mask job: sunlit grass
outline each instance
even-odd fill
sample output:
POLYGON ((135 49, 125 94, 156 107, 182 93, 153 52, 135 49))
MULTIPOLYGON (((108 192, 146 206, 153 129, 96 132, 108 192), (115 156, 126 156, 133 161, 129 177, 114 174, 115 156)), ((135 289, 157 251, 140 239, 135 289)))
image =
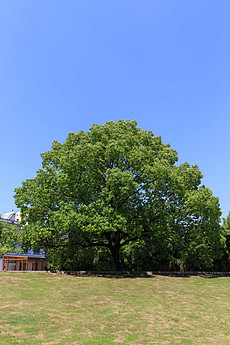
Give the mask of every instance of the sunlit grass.
POLYGON ((188 277, 190 278, 156 276, 149 278, 138 277, 134 278, 108 277, 85 277, 43 273, 38 274, 22 273, 1 273, 0 278, 0 319, 0 344, 123 344, 230 344, 230 277, 213 278, 209 277, 188 277))

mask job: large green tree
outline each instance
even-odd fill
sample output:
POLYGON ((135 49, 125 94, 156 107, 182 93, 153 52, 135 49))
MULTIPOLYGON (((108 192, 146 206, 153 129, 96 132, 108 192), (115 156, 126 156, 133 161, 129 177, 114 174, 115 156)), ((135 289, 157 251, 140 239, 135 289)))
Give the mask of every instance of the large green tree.
POLYGON ((89 132, 70 133, 64 143, 54 142, 51 150, 42 155, 42 169, 38 170, 35 178, 26 180, 16 191, 15 197, 17 206, 21 208, 23 223, 24 241, 27 246, 40 246, 46 249, 70 248, 89 247, 105 247, 112 254, 115 270, 120 270, 122 259, 120 255, 125 246, 141 241, 148 242, 158 238, 175 256, 184 257, 184 263, 188 258, 189 248, 192 255, 197 254, 197 260, 206 258, 211 261, 215 255, 219 241, 219 229, 220 211, 218 199, 214 197, 209 189, 200 185, 202 174, 197 166, 191 166, 187 163, 176 165, 178 159, 176 151, 161 142, 161 138, 150 131, 141 130, 135 121, 121 121, 115 122, 109 121, 104 125, 93 125, 89 132))

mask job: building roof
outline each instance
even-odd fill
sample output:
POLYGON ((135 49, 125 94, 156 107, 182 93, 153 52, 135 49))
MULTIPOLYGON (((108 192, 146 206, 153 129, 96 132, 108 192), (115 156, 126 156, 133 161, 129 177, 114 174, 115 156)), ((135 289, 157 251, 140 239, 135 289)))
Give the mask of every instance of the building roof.
POLYGON ((11 211, 13 212, 8 212, 4 214, 3 214, 2 218, 5 219, 11 220, 14 221, 19 221, 19 223, 21 219, 20 212, 21 211, 11 211))

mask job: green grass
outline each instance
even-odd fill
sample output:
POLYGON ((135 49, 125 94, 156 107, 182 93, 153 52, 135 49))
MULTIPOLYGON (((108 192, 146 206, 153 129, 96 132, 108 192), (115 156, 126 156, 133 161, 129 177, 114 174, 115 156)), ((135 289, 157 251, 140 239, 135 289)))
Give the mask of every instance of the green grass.
POLYGON ((230 277, 190 277, 189 278, 156 276, 149 278, 84 277, 45 273, 36 274, 26 273, 0 273, 0 344, 90 344, 132 344, 145 345, 154 344, 230 344, 230 277))

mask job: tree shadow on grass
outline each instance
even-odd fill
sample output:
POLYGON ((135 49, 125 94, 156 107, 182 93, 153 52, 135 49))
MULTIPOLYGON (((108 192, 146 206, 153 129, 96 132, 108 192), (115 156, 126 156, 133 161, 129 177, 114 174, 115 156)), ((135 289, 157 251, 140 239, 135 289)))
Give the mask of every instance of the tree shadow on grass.
POLYGON ((119 272, 113 271, 62 271, 61 273, 78 277, 96 277, 114 279, 122 279, 127 278, 125 279, 148 278, 155 278, 158 276, 187 278, 196 276, 201 278, 210 279, 224 277, 230 277, 230 272, 174 272, 166 271, 168 272, 162 271, 123 271, 119 272))
POLYGON ((226 273, 225 272, 218 274, 214 274, 200 275, 201 278, 209 279, 220 278, 230 277, 230 272, 226 273))
POLYGON ((94 277, 107 278, 112 279, 110 278, 117 279, 122 279, 126 278, 130 279, 143 278, 153 278, 157 275, 153 274, 149 274, 145 272, 102 272, 104 271, 100 272, 88 271, 90 272, 64 272, 69 275, 73 275, 77 277, 94 277))

